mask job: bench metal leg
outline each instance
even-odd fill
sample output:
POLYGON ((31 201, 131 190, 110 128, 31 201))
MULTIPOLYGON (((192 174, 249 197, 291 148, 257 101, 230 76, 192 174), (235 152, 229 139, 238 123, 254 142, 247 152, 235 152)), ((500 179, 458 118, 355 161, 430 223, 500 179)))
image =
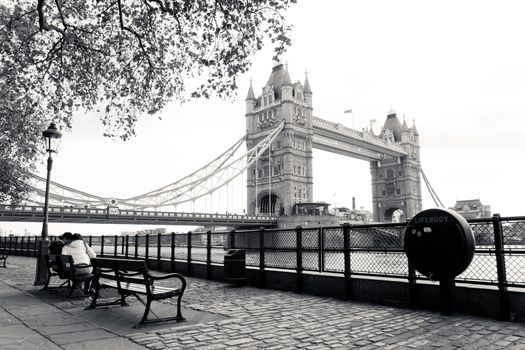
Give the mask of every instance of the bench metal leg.
POLYGON ((42 291, 47 291, 48 289, 48 288, 50 281, 51 277, 52 277, 50 273, 48 271, 48 276, 46 282, 44 286, 41 290, 42 291))
POLYGON ((181 309, 181 303, 182 295, 179 295, 177 301, 177 315, 174 317, 169 317, 161 318, 157 315, 151 310, 151 302, 155 300, 148 298, 145 303, 138 295, 135 295, 139 301, 145 305, 145 311, 141 320, 138 324, 132 328, 138 328, 148 323, 162 322, 169 321, 184 322, 187 320, 182 316, 181 309), (147 317, 149 312, 153 313, 158 319, 148 320, 147 317))
MULTIPOLYGON (((151 305, 151 301, 148 297, 146 304, 145 305, 145 311, 141 320, 134 328, 136 328, 142 325, 146 322, 147 322, 147 317, 149 313, 151 305)), ((139 297, 138 299, 140 300, 139 297)))
POLYGON ((182 294, 179 294, 178 298, 177 299, 177 313, 176 318, 178 322, 186 321, 185 320, 185 319, 182 315, 181 310, 181 306, 182 294))

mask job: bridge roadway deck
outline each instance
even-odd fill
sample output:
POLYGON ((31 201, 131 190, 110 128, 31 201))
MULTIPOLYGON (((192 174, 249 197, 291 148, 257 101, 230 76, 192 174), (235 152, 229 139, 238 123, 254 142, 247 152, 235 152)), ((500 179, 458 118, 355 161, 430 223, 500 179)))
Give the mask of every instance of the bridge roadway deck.
MULTIPOLYGON (((237 228, 274 227, 278 224, 276 217, 260 216, 255 216, 232 214, 220 214, 172 212, 128 210, 114 208, 115 210, 92 208, 55 207, 50 206, 48 216, 50 222, 75 223, 95 223, 118 224, 175 225, 197 225, 228 226, 237 228)), ((42 206, 31 206, 27 205, 12 207, 4 205, 0 205, 0 221, 12 221, 43 222, 44 211, 42 206)))
MULTIPOLYGON (((233 288, 218 282, 187 278, 188 286, 183 302, 183 312, 188 319, 187 323, 163 323, 133 330, 134 315, 141 314, 142 306, 132 303, 130 307, 84 311, 83 307, 89 301, 81 299, 63 299, 57 291, 41 292, 32 285, 35 268, 35 258, 9 257, 7 269, 0 269, 0 348, 34 349, 82 349, 103 348, 132 350, 141 349, 325 349, 333 348, 350 349, 525 349, 525 325, 460 315, 444 316, 434 312, 404 309, 329 299, 286 292, 245 287, 233 288)), ((170 304, 163 304, 163 310, 174 306, 170 304)))

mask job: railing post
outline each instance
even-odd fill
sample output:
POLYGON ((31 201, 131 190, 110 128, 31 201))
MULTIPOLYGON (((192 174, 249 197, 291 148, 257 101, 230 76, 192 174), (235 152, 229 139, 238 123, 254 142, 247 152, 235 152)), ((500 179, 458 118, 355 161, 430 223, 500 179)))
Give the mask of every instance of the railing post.
POLYGON ((206 249, 207 253, 206 262, 206 273, 207 279, 211 279, 211 236, 212 234, 210 230, 209 229, 206 233, 206 249))
POLYGON ((192 249, 192 232, 190 231, 188 231, 187 236, 187 274, 188 276, 192 276, 192 270, 191 263, 192 259, 191 255, 192 249))
POLYGON ((259 234, 259 279, 261 289, 266 287, 265 264, 265 248, 264 239, 265 229, 261 227, 258 232, 259 234))
POLYGON ((103 256, 104 254, 104 235, 102 235, 101 238, 101 251, 100 255, 103 256))
POLYGON ((127 235, 125 236, 121 236, 121 255, 125 255, 125 252, 127 243, 126 239, 127 235))
POLYGON ((148 262, 149 256, 149 234, 146 234, 145 237, 146 241, 145 242, 145 258, 146 262, 148 265, 149 266, 148 262))
POLYGON ((157 236, 157 268, 160 272, 161 269, 160 267, 161 261, 161 233, 159 232, 157 236))
POLYGON ((231 231, 230 229, 229 241, 229 245, 230 249, 235 249, 236 244, 235 239, 236 232, 233 228, 231 231))
POLYGON ((350 224, 346 223, 342 225, 343 231, 343 242, 344 248, 343 246, 344 262, 344 282, 345 294, 346 298, 350 299, 352 291, 351 288, 351 267, 350 244, 350 224))
POLYGON ((24 238, 26 237, 22 236, 21 238, 20 251, 20 255, 23 256, 24 256, 24 241, 25 239, 24 238))
POLYGON ((296 291, 300 294, 303 290, 303 278, 302 271, 303 273, 302 254, 302 228, 301 226, 297 226, 295 230, 296 232, 296 291))
POLYGON ((91 234, 89 237, 89 246, 92 247, 92 240, 93 236, 91 234))
POLYGON ((12 255, 12 242, 13 236, 10 236, 9 239, 9 253, 7 254, 12 255))
POLYGON ((135 234, 134 241, 134 258, 137 259, 138 257, 138 236, 139 238, 138 234, 135 234))
POLYGON ((506 270, 504 246, 503 231, 501 220, 501 216, 498 214, 494 214, 492 219, 493 221, 494 236, 495 252, 497 269, 498 283, 500 307, 500 318, 505 321, 510 320, 510 313, 509 296, 507 287, 506 270))
POLYGON ((118 253, 118 235, 114 235, 114 257, 116 257, 118 253))
POLYGON ((324 241, 323 237, 324 235, 324 231, 323 227, 319 227, 318 232, 318 266, 319 272, 323 272, 324 270, 324 241))
POLYGON ((14 255, 21 255, 17 253, 18 243, 18 236, 15 236, 14 249, 14 255))
POLYGON ((126 234, 125 239, 125 257, 128 258, 129 256, 129 234, 126 234))
POLYGON ((171 272, 175 272, 175 232, 172 232, 171 235, 171 255, 170 259, 171 263, 171 272))

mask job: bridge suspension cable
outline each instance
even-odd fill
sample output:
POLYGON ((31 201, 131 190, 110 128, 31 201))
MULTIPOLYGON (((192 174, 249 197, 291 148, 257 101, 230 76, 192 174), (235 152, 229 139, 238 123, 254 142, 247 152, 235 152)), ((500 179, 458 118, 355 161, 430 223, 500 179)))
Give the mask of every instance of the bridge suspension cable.
MULTIPOLYGON (((99 207, 111 204, 140 209, 173 206, 193 201, 210 194, 228 184, 256 162, 262 156, 284 127, 284 121, 256 145, 242 155, 234 159, 236 153, 247 137, 244 136, 226 151, 210 162, 196 171, 170 184, 144 194, 128 198, 105 197, 94 195, 51 181, 50 201, 62 206, 66 205, 79 206, 99 207)), ((31 185, 34 195, 27 202, 37 204, 43 204, 45 179, 37 175, 31 174, 33 180, 31 185)))
POLYGON ((420 172, 422 176, 426 186, 436 206, 439 207, 444 208, 444 206, 437 194, 431 185, 429 181, 422 168, 420 168, 420 172))

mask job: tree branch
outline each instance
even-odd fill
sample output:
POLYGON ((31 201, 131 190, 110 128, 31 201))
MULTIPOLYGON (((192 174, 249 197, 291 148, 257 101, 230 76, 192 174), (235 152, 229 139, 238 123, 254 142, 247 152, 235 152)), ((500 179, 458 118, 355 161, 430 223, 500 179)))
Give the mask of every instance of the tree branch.
POLYGON ((39 20, 39 26, 40 30, 47 30, 49 29, 45 20, 44 11, 45 0, 38 0, 37 5, 37 9, 39 20))
POLYGON ((148 53, 147 53, 142 41, 142 36, 138 33, 132 29, 124 25, 123 16, 123 14, 121 0, 118 0, 118 5, 119 17, 120 27, 122 30, 127 31, 133 34, 137 39, 139 43, 139 45, 148 62, 149 66, 153 69, 154 67, 151 61, 148 53))

